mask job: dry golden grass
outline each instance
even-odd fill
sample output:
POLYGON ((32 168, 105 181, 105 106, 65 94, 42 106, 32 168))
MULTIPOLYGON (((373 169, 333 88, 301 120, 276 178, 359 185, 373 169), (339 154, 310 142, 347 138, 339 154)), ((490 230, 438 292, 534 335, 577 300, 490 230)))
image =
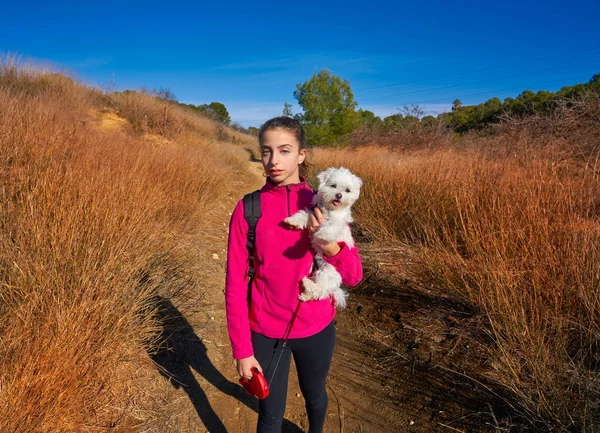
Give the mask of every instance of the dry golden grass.
POLYGON ((470 301, 486 318, 496 346, 490 348, 494 371, 492 379, 500 386, 511 392, 531 420, 558 430, 591 431, 598 426, 600 379, 598 372, 600 333, 600 164, 594 158, 583 161, 564 157, 565 152, 550 151, 534 141, 534 134, 520 135, 521 151, 510 134, 485 138, 468 137, 454 146, 439 150, 421 150, 399 153, 376 146, 360 147, 354 150, 315 150, 315 167, 346 166, 366 182, 354 212, 363 232, 382 245, 393 239, 416 251, 426 274, 457 296, 470 301))
MULTIPOLYGON (((0 199, 2 205, 0 227, 0 432, 50 432, 103 431, 118 427, 138 390, 131 375, 148 363, 147 351, 160 328, 153 314, 155 295, 176 298, 178 294, 199 298, 192 248, 183 241, 193 232, 196 243, 202 239, 201 231, 209 222, 207 215, 211 204, 230 190, 227 181, 232 172, 243 170, 243 153, 212 138, 218 127, 207 121, 143 94, 130 101, 80 85, 64 75, 29 68, 4 57, 0 63, 0 199), (159 145, 127 131, 127 127, 97 128, 99 116, 116 110, 136 128, 139 117, 163 120, 148 122, 148 132, 170 138, 159 145)), ((240 143, 249 139, 231 133, 240 143)))

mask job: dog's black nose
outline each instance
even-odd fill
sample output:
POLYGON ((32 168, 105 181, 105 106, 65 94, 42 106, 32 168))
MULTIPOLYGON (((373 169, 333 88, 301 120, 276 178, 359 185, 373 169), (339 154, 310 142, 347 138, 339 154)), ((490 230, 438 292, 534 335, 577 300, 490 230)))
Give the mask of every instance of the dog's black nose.
POLYGON ((342 198, 342 194, 340 193, 338 193, 335 195, 336 199, 340 200, 342 198))

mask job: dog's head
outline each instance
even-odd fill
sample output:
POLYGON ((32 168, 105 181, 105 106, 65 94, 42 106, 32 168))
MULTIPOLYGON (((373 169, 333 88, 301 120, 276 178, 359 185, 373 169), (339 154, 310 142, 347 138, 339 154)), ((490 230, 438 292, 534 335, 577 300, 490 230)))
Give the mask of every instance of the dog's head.
POLYGON ((360 178, 353 174, 346 168, 341 167, 339 168, 330 168, 316 175, 320 183, 318 189, 319 201, 329 210, 334 211, 350 207, 358 199, 362 182, 360 178))

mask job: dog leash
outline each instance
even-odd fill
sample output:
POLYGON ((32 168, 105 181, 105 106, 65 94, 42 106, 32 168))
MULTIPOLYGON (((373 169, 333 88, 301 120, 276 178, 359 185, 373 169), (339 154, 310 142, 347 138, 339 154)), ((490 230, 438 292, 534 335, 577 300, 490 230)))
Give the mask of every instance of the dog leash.
POLYGON ((283 343, 281 347, 280 353, 272 373, 271 378, 267 383, 270 386, 280 362, 281 357, 289 339, 289 336, 294 322, 298 313, 300 306, 302 302, 298 300, 298 304, 292 316, 291 320, 286 329, 284 336, 283 343))

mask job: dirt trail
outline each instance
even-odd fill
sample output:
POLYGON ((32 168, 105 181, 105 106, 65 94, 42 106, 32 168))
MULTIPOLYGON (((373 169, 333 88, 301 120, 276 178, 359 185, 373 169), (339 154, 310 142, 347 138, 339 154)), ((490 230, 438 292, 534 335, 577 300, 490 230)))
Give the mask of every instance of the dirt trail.
MULTIPOLYGON (((487 410, 477 402, 472 382, 466 380, 458 381, 444 370, 430 371, 431 366, 443 355, 460 353, 468 337, 456 323, 470 318, 468 312, 462 315, 457 306, 415 287, 403 275, 381 280, 379 272, 386 259, 396 263, 397 258, 381 257, 382 252, 366 244, 359 243, 365 265, 365 280, 359 287, 351 291, 348 308, 336 315, 337 341, 328 383, 329 407, 325 432, 405 432, 456 431, 494 431, 479 420, 475 423, 455 422, 462 419, 475 419, 487 410), (407 346, 415 349, 410 354, 394 352, 393 345, 381 345, 390 336, 397 341, 397 347, 407 346), (387 296, 384 289, 395 285, 407 288, 403 295, 397 286, 393 296, 387 296), (429 337, 419 331, 419 327, 439 326, 429 337), (436 314, 430 314, 430 305, 437 305, 436 314), (456 336, 462 342, 456 347, 456 336)), ((177 323, 178 332, 172 334, 171 352, 157 355, 153 359, 160 368, 169 372, 173 387, 162 403, 174 419, 170 431, 201 432, 254 432, 257 418, 257 400, 248 397, 238 384, 227 333, 223 291, 227 229, 231 210, 242 195, 262 186, 265 180, 259 163, 248 161, 248 178, 236 182, 236 194, 215 210, 219 221, 210 246, 203 249, 201 260, 211 273, 204 287, 205 295, 190 325, 186 317, 168 302, 165 308, 177 323)), ((292 364, 283 432, 304 432, 309 429, 295 371, 292 364)))

